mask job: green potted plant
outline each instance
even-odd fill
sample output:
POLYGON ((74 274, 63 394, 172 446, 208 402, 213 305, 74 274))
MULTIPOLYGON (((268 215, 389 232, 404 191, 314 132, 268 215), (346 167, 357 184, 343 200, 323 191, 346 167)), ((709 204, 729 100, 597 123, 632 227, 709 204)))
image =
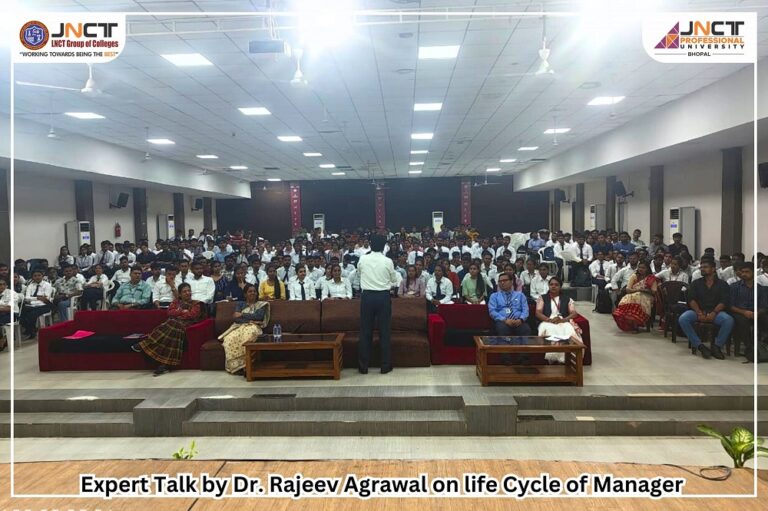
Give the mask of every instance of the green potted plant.
POLYGON ((757 445, 756 451, 758 456, 763 455, 768 456, 768 448, 762 446, 763 442, 762 438, 755 439, 753 433, 742 427, 735 427, 729 436, 724 435, 709 426, 703 424, 696 427, 698 430, 705 434, 720 440, 723 447, 727 453, 732 459, 734 464, 734 468, 742 468, 746 462, 754 457, 755 453, 755 445, 757 445))

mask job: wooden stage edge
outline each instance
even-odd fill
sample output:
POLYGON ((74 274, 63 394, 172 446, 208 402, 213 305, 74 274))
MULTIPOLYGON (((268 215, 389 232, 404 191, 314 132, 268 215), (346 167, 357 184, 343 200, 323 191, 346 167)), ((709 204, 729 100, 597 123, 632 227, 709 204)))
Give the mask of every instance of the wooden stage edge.
MULTIPOLYGON (((758 498, 731 498, 740 495, 751 495, 753 491, 753 473, 751 469, 734 470, 727 481, 708 481, 692 475, 676 467, 639 464, 499 460, 368 461, 364 460, 320 461, 253 461, 99 460, 95 461, 15 463, 15 494, 60 495, 42 498, 10 498, 10 464, 0 465, 0 510, 109 510, 198 511, 258 509, 293 510, 313 509, 358 511, 371 509, 399 511, 405 509, 431 510, 504 509, 557 510, 561 509, 618 510, 679 510, 710 509, 741 511, 765 509, 768 504, 768 471, 759 471, 758 498), (166 474, 173 476, 185 473, 198 477, 204 473, 223 480, 237 474, 260 479, 266 487, 268 474, 276 474, 290 480, 300 473, 302 478, 340 478, 343 486, 350 474, 355 474, 359 482, 364 478, 406 477, 416 479, 426 473, 429 481, 451 477, 462 480, 466 473, 485 474, 500 481, 511 473, 520 479, 548 474, 563 481, 585 474, 611 475, 615 478, 684 478, 683 495, 729 495, 717 498, 673 497, 655 500, 648 498, 564 498, 538 497, 519 500, 512 496, 484 498, 480 497, 375 498, 369 499, 328 497, 293 500, 289 497, 256 497, 215 499, 210 497, 136 498, 116 497, 108 501, 101 498, 65 497, 61 495, 78 494, 80 474, 92 474, 100 478, 137 478, 145 474, 166 474)), ((697 473, 699 467, 686 467, 697 473)))

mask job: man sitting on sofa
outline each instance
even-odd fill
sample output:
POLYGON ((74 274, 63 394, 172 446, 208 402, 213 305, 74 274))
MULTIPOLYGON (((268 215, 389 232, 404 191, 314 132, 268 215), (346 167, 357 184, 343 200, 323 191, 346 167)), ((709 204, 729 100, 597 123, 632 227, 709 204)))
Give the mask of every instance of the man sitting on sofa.
POLYGON ((488 302, 488 307, 491 318, 494 320, 496 333, 502 336, 531 336, 531 330, 526 321, 529 314, 529 304, 523 292, 513 291, 514 275, 507 272, 498 274, 497 281, 500 290, 492 294, 488 302))
POLYGON ((145 281, 141 280, 142 268, 138 265, 131 268, 130 281, 120 286, 114 298, 114 307, 121 310, 130 309, 141 309, 148 308, 152 294, 152 290, 149 284, 145 281))

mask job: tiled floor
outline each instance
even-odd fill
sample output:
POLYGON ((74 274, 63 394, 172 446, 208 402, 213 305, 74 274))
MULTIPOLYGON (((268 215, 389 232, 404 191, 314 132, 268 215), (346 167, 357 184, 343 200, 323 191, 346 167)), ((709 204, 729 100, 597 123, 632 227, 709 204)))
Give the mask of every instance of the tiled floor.
MULTIPOLYGON (((197 438, 201 459, 394 459, 488 458, 593 461, 621 461, 655 463, 678 463, 696 465, 727 464, 728 460, 722 453, 719 442, 702 438, 607 437, 564 438, 486 437, 386 437, 382 438, 336 437, 331 441, 323 437, 213 438, 197 438)), ((708 360, 692 356, 684 338, 674 345, 657 332, 633 335, 619 332, 610 316, 591 313, 591 303, 579 302, 576 308, 591 321, 593 365, 585 368, 585 386, 642 385, 750 385, 754 380, 755 366, 742 363, 744 359, 708 360)), ((393 373, 382 375, 372 371, 368 376, 359 375, 356 370, 345 370, 340 381, 327 380, 265 381, 251 383, 223 372, 178 371, 155 379, 147 372, 127 371, 103 372, 39 372, 37 366, 37 347, 35 341, 25 341, 21 349, 15 352, 15 385, 18 389, 224 388, 277 388, 289 386, 345 386, 394 385, 427 386, 446 385, 479 386, 473 366, 436 366, 428 368, 396 368, 393 373)), ((190 442, 188 438, 90 438, 82 439, 16 439, 15 456, 16 461, 124 458, 166 458, 179 447, 190 442)), ((10 354, 0 352, 0 389, 8 389, 10 382, 10 354)), ((768 363, 757 368, 758 383, 768 386, 768 363)), ((0 439, 0 457, 5 461, 9 458, 10 441, 0 439)))
MULTIPOLYGON (((625 462, 658 464, 669 463, 704 466, 730 463, 717 440, 702 438, 632 437, 548 437, 544 438, 510 437, 334 437, 331 443, 327 437, 203 437, 194 439, 199 453, 196 459, 224 459, 237 460, 272 459, 295 460, 352 459, 499 459, 625 462)), ((190 444, 191 438, 170 437, 166 438, 66 438, 15 439, 15 462, 103 459, 167 459, 179 448, 190 444)), ((11 442, 3 439, 0 443, 0 461, 8 461, 11 442)), ((764 458, 761 462, 762 469, 768 464, 764 458)))

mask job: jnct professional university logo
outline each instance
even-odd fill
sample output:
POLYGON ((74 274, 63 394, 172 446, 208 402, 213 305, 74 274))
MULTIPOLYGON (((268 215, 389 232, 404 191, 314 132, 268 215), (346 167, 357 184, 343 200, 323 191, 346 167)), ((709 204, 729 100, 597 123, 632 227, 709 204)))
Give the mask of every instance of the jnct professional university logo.
POLYGON ((747 12, 741 13, 666 13, 654 15, 644 20, 643 27, 643 45, 648 55, 659 62, 676 63, 700 62, 705 63, 752 63, 756 57, 756 14, 747 12))
POLYGON ((20 40, 24 47, 30 50, 38 50, 44 47, 48 41, 49 37, 49 31, 45 24, 39 21, 29 21, 23 25, 20 31, 20 40))

